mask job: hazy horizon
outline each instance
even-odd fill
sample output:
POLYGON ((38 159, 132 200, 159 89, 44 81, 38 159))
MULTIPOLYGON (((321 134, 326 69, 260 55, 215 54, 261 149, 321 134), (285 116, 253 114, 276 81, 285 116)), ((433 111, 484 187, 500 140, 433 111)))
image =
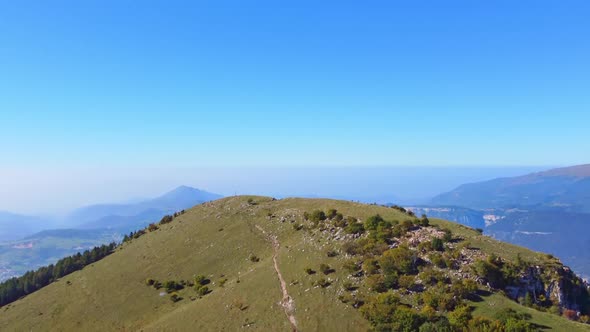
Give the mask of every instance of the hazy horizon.
POLYGON ((507 170, 530 167, 520 165, 573 165, 589 162, 583 151, 590 151, 590 93, 589 43, 583 43, 589 33, 586 10, 551 2, 483 2, 404 4, 378 1, 370 5, 302 1, 288 5, 279 2, 213 4, 201 3, 168 3, 89 2, 65 4, 39 2, 33 6, 10 1, 0 5, 0 41, 4 47, 0 55, 0 184, 0 209, 21 212, 60 213, 82 205, 155 196, 178 185, 189 185, 224 194, 237 193, 347 195, 395 195, 408 198, 428 197, 465 182, 515 174, 507 170), (295 174, 265 172, 263 168, 282 169, 336 167, 353 169, 380 165, 405 168, 407 173, 351 172, 295 174), (478 174, 424 172, 424 167, 452 168, 456 165, 479 168, 478 174), (506 165, 487 173, 484 165, 506 165), (261 169, 247 174, 239 169, 261 169))
POLYGON ((185 185, 224 195, 245 194, 256 194, 280 197, 289 196, 318 196, 382 202, 385 198, 394 203, 420 203, 425 199, 452 189, 461 184, 508 176, 515 176, 551 168, 550 166, 496 166, 414 167, 406 166, 340 167, 252 167, 227 167, 207 168, 203 167, 167 168, 89 168, 51 169, 39 174, 33 169, 3 170, 5 181, 0 192, 0 210, 16 213, 42 215, 61 215, 73 209, 92 204, 109 203, 121 203, 155 197, 181 185, 185 185))

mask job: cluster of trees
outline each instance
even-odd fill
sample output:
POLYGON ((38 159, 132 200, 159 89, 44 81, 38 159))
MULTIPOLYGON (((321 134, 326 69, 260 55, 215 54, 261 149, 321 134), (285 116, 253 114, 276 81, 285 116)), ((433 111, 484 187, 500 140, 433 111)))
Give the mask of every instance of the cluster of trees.
POLYGON ((312 222, 315 227, 321 222, 328 220, 334 221, 336 223, 344 220, 344 214, 340 213, 335 209, 330 209, 326 212, 319 210, 314 210, 310 213, 305 211, 303 216, 305 220, 308 220, 312 222))
POLYGON ((160 221, 156 224, 157 223, 151 223, 144 229, 139 230, 134 232, 130 232, 128 235, 125 235, 122 242, 124 243, 129 242, 133 239, 136 239, 147 233, 148 231, 151 232, 155 231, 159 229, 159 225, 163 225, 171 222, 177 217, 185 213, 185 210, 180 210, 182 211, 176 212, 172 215, 166 215, 162 217, 160 221))
POLYGON ((0 284, 0 306, 4 306, 17 300, 22 297, 50 284, 58 279, 71 273, 82 269, 86 266, 100 260, 112 253, 117 246, 115 242, 110 244, 101 246, 61 259, 54 265, 39 268, 35 271, 30 271, 19 277, 12 278, 0 284))
POLYGON ((400 206, 396 205, 395 205, 390 206, 390 207, 397 210, 401 212, 409 215, 413 217, 414 216, 415 216, 414 212, 410 210, 408 210, 400 206))
MULTIPOLYGON (((412 217, 412 219, 407 219, 402 222, 395 220, 388 221, 379 215, 375 215, 368 218, 361 224, 356 217, 350 216, 345 217, 335 209, 331 209, 326 212, 319 210, 304 213, 304 219, 312 222, 313 226, 316 227, 322 223, 330 221, 334 226, 342 228, 349 234, 362 234, 368 232, 371 237, 381 242, 386 242, 393 237, 399 237, 418 227, 425 227, 429 226, 430 221, 424 214, 421 218, 417 218, 411 213, 400 207, 393 207, 405 213, 412 217)), ((300 230, 303 226, 298 224, 293 226, 295 230, 300 230)))
MULTIPOLYGON (((181 280, 177 281, 173 280, 170 280, 163 282, 150 278, 145 281, 146 285, 158 289, 164 288, 167 293, 170 294, 170 300, 173 302, 177 302, 183 299, 179 294, 178 291, 185 289, 187 287, 193 287, 196 292, 198 296, 203 296, 211 292, 211 291, 207 285, 212 281, 203 275, 197 275, 193 281, 189 280, 181 280)), ((220 279, 220 285, 222 288, 228 279, 220 279)))
POLYGON ((125 235, 122 242, 125 243, 129 242, 133 239, 136 239, 140 237, 145 234, 146 234, 146 231, 142 229, 134 232, 130 232, 129 235, 125 235))

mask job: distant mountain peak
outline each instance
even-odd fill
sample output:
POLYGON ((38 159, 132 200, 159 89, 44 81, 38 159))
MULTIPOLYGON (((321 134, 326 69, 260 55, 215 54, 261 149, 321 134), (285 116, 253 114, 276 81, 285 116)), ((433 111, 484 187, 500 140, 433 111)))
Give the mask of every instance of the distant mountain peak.
POLYGON ((207 200, 212 199, 221 198, 221 195, 215 194, 196 188, 184 185, 181 185, 155 199, 166 198, 176 198, 181 197, 186 198, 194 196, 206 196, 207 200))

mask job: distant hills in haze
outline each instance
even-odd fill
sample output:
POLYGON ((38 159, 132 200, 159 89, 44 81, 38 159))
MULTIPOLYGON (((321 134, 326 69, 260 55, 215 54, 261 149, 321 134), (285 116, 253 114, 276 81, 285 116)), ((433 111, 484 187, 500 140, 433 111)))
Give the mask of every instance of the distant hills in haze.
POLYGON ((166 193, 161 196, 136 203, 126 204, 99 204, 84 207, 76 210, 66 218, 65 224, 73 226, 81 226, 85 228, 97 228, 119 226, 123 223, 131 223, 137 220, 147 219, 188 208, 200 203, 220 198, 223 196, 187 186, 180 186, 171 191, 166 193))
POLYGON ((0 242, 7 241, 24 237, 38 231, 42 230, 43 227, 46 227, 52 223, 45 219, 40 217, 17 214, 0 210, 0 242))
POLYGON ((100 204, 88 206, 78 209, 68 215, 62 223, 60 228, 56 228, 55 222, 49 223, 40 218, 0 212, 0 280, 13 276, 20 275, 29 270, 45 265, 51 264, 62 257, 113 241, 120 241, 124 235, 158 221, 164 216, 181 210, 190 208, 201 203, 221 198, 221 195, 186 186, 180 186, 169 192, 157 197, 139 202, 126 204, 100 204))
POLYGON ((590 164, 555 169, 516 177, 500 178, 483 182, 464 184, 449 192, 434 197, 431 201, 430 205, 459 206, 479 209, 494 208, 525 207, 544 208, 554 208, 574 212, 583 212, 590 213, 590 164))

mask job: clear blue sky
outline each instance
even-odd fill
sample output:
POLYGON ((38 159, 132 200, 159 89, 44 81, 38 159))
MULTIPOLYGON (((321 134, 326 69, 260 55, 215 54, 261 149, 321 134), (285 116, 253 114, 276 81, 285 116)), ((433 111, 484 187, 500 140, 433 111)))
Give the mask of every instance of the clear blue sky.
POLYGON ((25 167, 33 172, 81 167, 150 167, 249 166, 462 165, 564 165, 586 163, 590 158, 590 1, 267 1, 204 2, 144 1, 4 1, 0 6, 0 161, 3 168, 17 169, 25 167))
POLYGON ((573 164, 588 161, 590 146, 590 3, 583 1, 391 1, 350 4, 346 2, 292 1, 179 2, 89 1, 25 2, 11 1, 0 4, 0 152, 3 165, 57 164, 160 165, 423 165, 538 165, 573 164))

